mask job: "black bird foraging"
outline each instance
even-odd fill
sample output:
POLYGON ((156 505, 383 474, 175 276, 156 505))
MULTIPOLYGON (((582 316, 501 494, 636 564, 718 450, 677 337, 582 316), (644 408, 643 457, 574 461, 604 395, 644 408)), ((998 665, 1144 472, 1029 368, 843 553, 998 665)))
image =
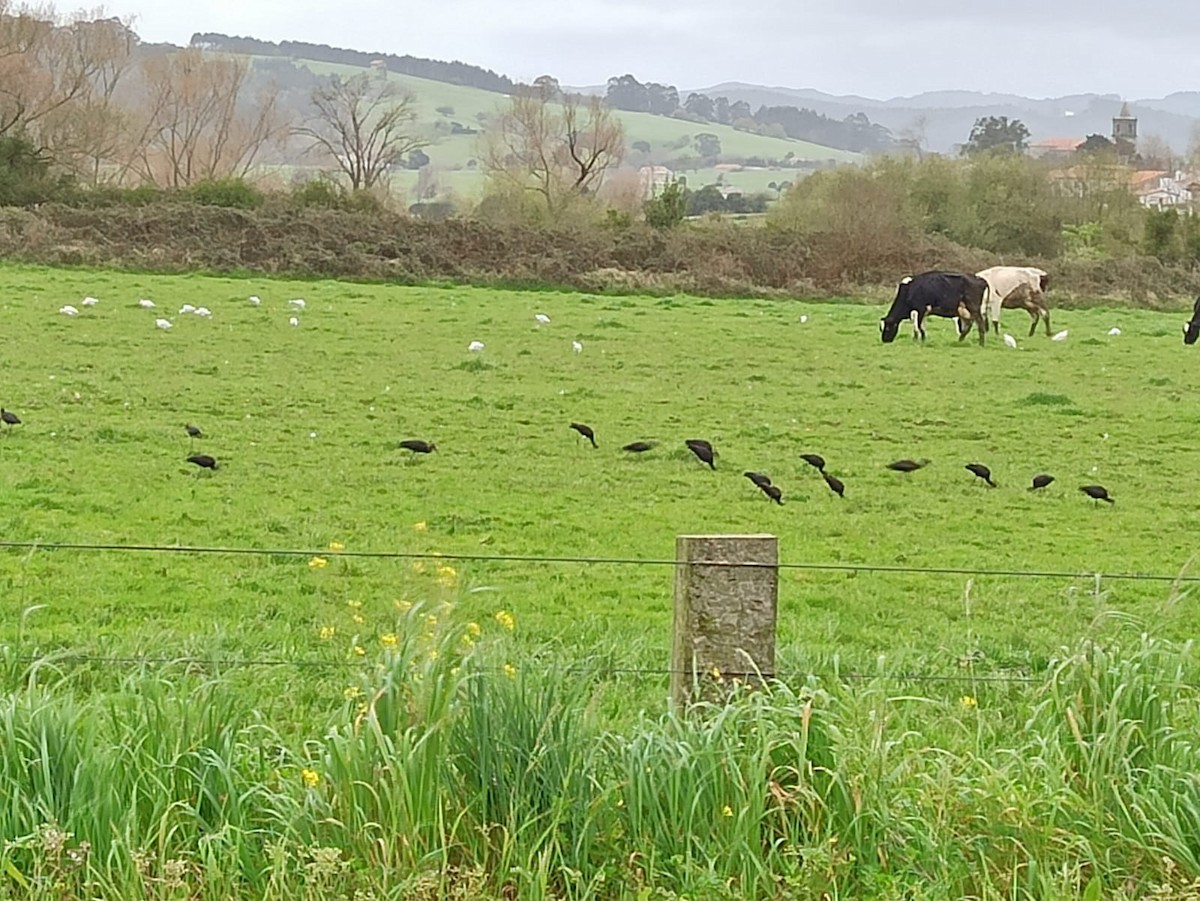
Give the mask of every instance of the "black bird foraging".
POLYGON ((200 428, 193 424, 189 423, 185 427, 186 432, 190 438, 197 438, 202 437, 202 432, 200 428))
POLYGON ((622 447, 622 450, 632 453, 644 453, 656 447, 655 442, 643 441, 636 441, 622 447))
POLYGON ((204 469, 214 470, 218 468, 218 464, 213 456, 206 454, 194 454, 186 458, 186 461, 204 469))
POLYGON ((1104 501, 1110 504, 1115 504, 1115 500, 1109 496, 1107 490, 1103 486, 1097 485, 1086 485, 1080 486, 1080 490, 1094 500, 1100 501, 1104 501))
POLYGON ((572 422, 569 426, 571 429, 576 431, 582 436, 588 439, 594 448, 598 446, 595 440, 593 429, 589 426, 585 424, 576 422, 572 422))
POLYGON ((997 487, 996 483, 992 480, 990 470, 986 465, 978 463, 968 463, 964 468, 972 473, 979 478, 986 482, 988 486, 993 488, 997 487))
POLYGON ((708 464, 712 470, 716 469, 714 461, 715 452, 712 446, 708 441, 701 439, 689 439, 684 442, 688 448, 702 461, 708 464))
POLYGON ((824 458, 818 454, 808 453, 800 454, 800 458, 818 470, 823 472, 826 464, 824 458))
POLYGON ((758 487, 763 491, 765 495, 779 505, 783 505, 781 489, 777 486, 772 484, 760 484, 758 487))
POLYGON ((765 474, 751 471, 747 471, 742 474, 761 489, 765 490, 766 486, 770 486, 772 483, 771 479, 765 474))
POLYGON ((822 472, 825 481, 829 488, 840 497, 844 497, 844 493, 845 487, 843 482, 836 477, 824 472, 822 472))
POLYGON ((21 423, 21 419, 14 413, 0 407, 0 420, 11 428, 13 426, 21 423))
POLYGON ((1033 477, 1031 487, 1028 489, 1031 491, 1041 489, 1047 487, 1055 480, 1053 476, 1046 474, 1040 474, 1033 477))
POLYGON ((399 442, 399 448, 408 450, 415 453, 426 454, 436 451, 437 447, 435 443, 417 439, 408 439, 399 442))
POLYGON ((921 460, 915 461, 908 459, 903 459, 887 464, 887 468, 894 471, 906 473, 910 473, 925 467, 930 461, 923 458, 921 460))

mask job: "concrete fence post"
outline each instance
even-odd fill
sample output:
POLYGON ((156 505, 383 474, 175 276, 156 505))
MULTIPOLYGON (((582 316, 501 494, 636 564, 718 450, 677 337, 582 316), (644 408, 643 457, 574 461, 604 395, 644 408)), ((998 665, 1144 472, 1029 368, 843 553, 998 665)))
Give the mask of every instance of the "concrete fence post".
POLYGON ((722 687, 735 679, 751 682, 774 676, 778 586, 778 537, 765 535, 677 535, 671 674, 671 704, 683 707, 694 701, 722 696, 722 687))

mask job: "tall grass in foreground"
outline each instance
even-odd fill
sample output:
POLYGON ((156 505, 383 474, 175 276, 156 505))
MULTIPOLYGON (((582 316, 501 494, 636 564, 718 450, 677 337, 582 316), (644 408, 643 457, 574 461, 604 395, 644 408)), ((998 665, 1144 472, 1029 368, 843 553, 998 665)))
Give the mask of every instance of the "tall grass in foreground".
POLYGON ((920 691, 883 671, 853 686, 811 682, 733 694, 728 705, 701 707, 686 715, 644 714, 629 727, 603 728, 592 708, 596 679, 510 663, 505 642, 415 608, 401 618, 378 658, 321 709, 306 710, 307 739, 280 732, 257 713, 261 698, 221 677, 136 673, 113 688, 92 689, 55 670, 21 664, 14 648, 0 648, 0 832, 0 897, 27 898, 832 898, 1183 898, 1200 896, 1200 770, 1193 649, 1139 636, 1126 647, 1083 645, 1063 652, 1038 685, 1015 687, 988 683, 920 691))

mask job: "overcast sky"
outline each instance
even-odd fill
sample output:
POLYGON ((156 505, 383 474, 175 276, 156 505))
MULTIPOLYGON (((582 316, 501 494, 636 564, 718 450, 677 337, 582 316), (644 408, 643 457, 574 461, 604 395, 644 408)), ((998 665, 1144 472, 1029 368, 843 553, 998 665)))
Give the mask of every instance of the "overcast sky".
POLYGON ((570 85, 604 84, 608 77, 629 72, 642 81, 661 81, 686 89, 734 81, 888 98, 931 90, 966 89, 1048 97, 1081 92, 1113 93, 1135 99, 1200 88, 1200 3, 1170 0, 810 0, 422 0, 415 2, 282 0, 118 0, 105 8, 116 15, 137 14, 136 29, 145 40, 183 44, 198 30, 274 40, 300 40, 368 51, 462 60, 524 81, 547 73, 570 85))

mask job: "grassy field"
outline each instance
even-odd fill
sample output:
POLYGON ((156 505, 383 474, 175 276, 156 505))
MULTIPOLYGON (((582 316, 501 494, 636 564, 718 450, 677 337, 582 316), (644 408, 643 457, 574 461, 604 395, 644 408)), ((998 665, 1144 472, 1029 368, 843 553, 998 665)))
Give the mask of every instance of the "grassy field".
POLYGON ((1177 574, 1195 553, 1198 371, 1178 336, 1178 316, 1132 311, 1055 311, 1066 342, 1020 338, 1021 350, 955 344, 950 323, 932 323, 927 347, 879 344, 875 305, 616 297, 124 274, 0 267, 0 325, 7 364, 0 402, 24 420, 0 437, 0 528, 6 541, 189 545, 302 551, 248 555, 9 549, 0 552, 0 836, 0 898, 137 897, 908 898, 1187 897, 1200 866, 1189 825, 1199 817, 1193 653, 1181 646, 1200 622, 1186 587, 1090 577, 1092 571, 1177 574), (790 685, 693 719, 663 716, 666 679, 607 671, 667 666, 673 573, 669 566, 457 560, 448 555, 540 555, 670 559, 677 533, 773 532, 786 562, 1070 571, 1079 577, 782 571, 779 664, 790 685), (841 500, 797 456, 820 451, 848 488, 841 500), (194 445, 221 461, 214 474, 188 466, 188 421, 206 432, 194 445), (740 473, 765 470, 784 489, 784 506, 771 505, 740 473), (720 452, 715 473, 699 464, 681 442, 708 437, 720 452), (338 557, 338 550, 446 554, 424 560, 338 557), (395 444, 410 436, 436 440, 439 452, 414 459, 395 444), (883 468, 897 457, 930 457, 928 468, 906 477, 883 468), (1118 503, 1096 507, 1076 486, 1102 482, 1118 503), (988 490, 962 467, 985 461, 1001 487, 988 490), (618 450, 635 438, 662 442, 641 458, 618 450), (598 450, 566 428, 575 419, 595 427, 598 450), (1041 470, 1059 479, 1045 494, 1024 489, 1041 470), (989 683, 988 676, 1028 674, 1034 685, 989 683), (209 307, 211 319, 176 313, 183 303, 209 307), (162 667, 139 659, 198 657, 162 667))
MULTIPOLYGON (((783 558, 790 562, 1033 570, 1177 573, 1194 553, 1200 516, 1190 475, 1200 467, 1191 399, 1200 387, 1171 315, 1124 311, 1059 312, 1054 326, 1071 330, 1067 342, 1021 338, 1021 350, 954 344, 950 323, 934 322, 928 347, 878 343, 877 307, 595 296, 107 274, 5 267, 0 317, 8 361, 2 403, 25 419, 0 440, 0 527, 8 538, 42 541, 317 549, 338 541, 351 551, 670 558, 679 533, 767 531, 779 535, 783 558), (837 499, 797 454, 820 451, 849 488, 837 499), (205 429, 196 445, 222 462, 217 474, 192 472, 185 422, 205 429), (768 472, 784 490, 785 506, 774 507, 739 474, 750 468, 768 472), (711 439, 720 454, 716 473, 703 468, 681 444, 691 436, 711 439), (1118 504, 1097 508, 1076 489, 1089 481, 1107 484, 1118 504), (439 453, 416 459, 395 444, 408 436, 435 440, 439 453), (929 457, 933 465, 909 477, 883 467, 899 457, 929 457), (962 468, 976 459, 991 466, 1000 489, 988 490, 962 468), (601 446, 594 450, 566 427, 574 419, 592 424, 601 446), (1044 495, 1026 492, 1030 476, 1046 470, 1059 479, 1044 495), (73 319, 56 311, 88 293, 101 301, 73 319), (618 450, 636 438, 663 442, 642 458, 618 450), (212 308, 211 320, 175 313, 184 302, 212 308), (288 326, 292 297, 306 299, 298 327, 288 326), (169 333, 153 327, 157 314, 175 320, 169 333), (472 339, 487 343, 481 355, 466 352, 472 339)), ((3 556, 7 639, 20 609, 43 606, 24 626, 44 646, 122 653, 143 645, 147 628, 178 653, 200 637, 230 654, 311 648, 322 625, 345 625, 347 600, 379 615, 426 582, 404 561, 346 559, 312 570, 307 557, 194 557, 37 551, 3 556)), ((781 578, 781 633, 788 663, 801 668, 837 656, 858 666, 880 654, 921 659, 935 669, 975 650, 1003 667, 1035 663, 1083 630, 1108 628, 1098 614, 1119 611, 1172 638, 1195 634, 1200 615, 1190 603, 1165 606, 1166 584, 1111 581, 1096 599, 1091 579, 976 577, 969 618, 962 598, 966 577, 788 571, 781 578)), ((530 640, 584 652, 600 636, 626 638, 630 664, 664 663, 670 622, 671 568, 466 562, 456 572, 465 617, 511 609, 530 640)))

